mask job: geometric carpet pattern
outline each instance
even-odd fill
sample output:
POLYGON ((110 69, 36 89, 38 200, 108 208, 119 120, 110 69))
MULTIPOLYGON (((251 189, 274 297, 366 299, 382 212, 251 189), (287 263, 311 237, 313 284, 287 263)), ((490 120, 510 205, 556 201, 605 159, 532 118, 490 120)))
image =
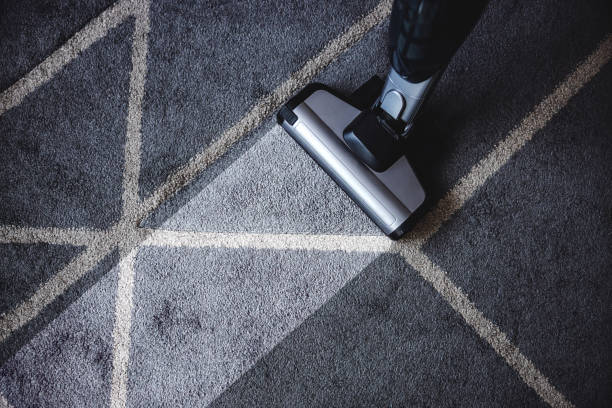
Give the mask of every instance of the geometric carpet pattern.
MULTIPOLYGON (((511 165, 520 167, 524 147, 531 144, 588 90, 592 82, 606 77, 603 93, 609 89, 612 36, 605 32, 579 59, 565 66, 559 81, 547 88, 507 130, 445 188, 436 193, 430 209, 407 236, 396 243, 383 236, 270 118, 289 97, 311 81, 336 76, 335 64, 384 34, 392 2, 385 0, 369 6, 306 47, 308 58, 267 78, 256 78, 249 101, 228 94, 228 101, 210 101, 215 110, 202 116, 223 115, 224 102, 245 108, 219 117, 209 129, 198 121, 182 124, 181 131, 213 135, 209 139, 186 142, 173 156, 150 146, 152 136, 173 134, 163 127, 198 109, 185 90, 173 90, 178 108, 156 106, 159 95, 147 83, 171 87, 173 82, 148 65, 157 51, 154 12, 172 13, 172 8, 142 0, 121 0, 103 11, 0 94, 0 126, 7 139, 28 132, 54 146, 6 143, 12 162, 3 172, 4 180, 0 234, 4 263, 0 325, 0 406, 283 406, 546 405, 564 407, 609 403, 610 394, 598 385, 610 383, 610 354, 594 354, 603 377, 583 394, 574 390, 572 379, 542 364, 539 354, 568 356, 580 346, 528 342, 484 294, 499 283, 487 272, 490 247, 468 244, 485 233, 478 223, 496 215, 476 203, 493 199, 503 208, 506 191, 502 177, 511 165), (81 75, 80 62, 90 67, 90 76, 68 91, 64 85, 81 75), (45 149, 52 150, 57 172, 45 170, 45 149), (155 109, 165 110, 158 124, 147 119, 155 109), (380 315, 390 316, 389 327, 382 327, 380 315), (45 124, 32 131, 31 122, 38 120, 45 124), (33 202, 47 210, 28 211, 33 202), (91 94, 90 89, 104 87, 106 92, 91 94), (467 371, 455 370, 466 363, 467 371)), ((528 307, 518 277, 514 293, 498 293, 498 300, 521 310, 528 307)), ((610 327, 609 299, 598 306, 603 330, 610 327)), ((593 257, 602 256, 607 242, 592 242, 593 257)), ((499 228, 517 221, 509 201, 508 212, 499 228)), ((252 56, 235 62, 236 72, 248 72, 245 62, 252 56)), ((586 275, 582 285, 596 285, 600 275, 586 275)), ((585 296, 610 294, 606 284, 600 292, 584 291, 585 296)), ((602 231, 609 231, 610 221, 604 210, 602 231)), ((605 162, 609 143, 599 148, 605 162)), ((176 25, 189 26, 189 14, 176 25)), ((563 281, 542 288, 552 292, 563 281)))

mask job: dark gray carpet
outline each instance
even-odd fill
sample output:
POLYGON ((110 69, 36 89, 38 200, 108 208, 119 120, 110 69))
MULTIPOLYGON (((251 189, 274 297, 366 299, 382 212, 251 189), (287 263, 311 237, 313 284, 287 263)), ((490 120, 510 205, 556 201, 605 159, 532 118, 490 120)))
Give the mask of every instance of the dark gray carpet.
POLYGON ((50 81, 28 97, 24 103, 0 116, 0 131, 3 137, 1 177, 3 181, 1 192, 4 206, 0 218, 2 224, 37 226, 86 227, 104 228, 116 221, 120 214, 123 155, 129 87, 131 38, 133 24, 128 20, 83 53, 50 81))
POLYGON ((426 250, 470 296, 479 308, 497 322, 517 345, 564 390, 572 401, 580 401, 589 406, 604 406, 612 397, 612 346, 610 338, 612 286, 609 274, 612 269, 612 237, 610 228, 612 219, 612 190, 609 183, 612 172, 612 142, 610 138, 610 104, 591 104, 612 94, 611 69, 609 65, 599 74, 608 80, 592 82, 561 112, 559 118, 532 142, 531 148, 523 150, 474 197, 471 201, 428 245, 426 250))
POLYGON ((52 1, 24 0, 20 1, 2 0, 0 4, 0 52, 3 62, 0 70, 0 89, 6 89, 41 62, 50 54, 64 43, 80 28, 112 4, 113 0, 60 0, 52 1))
MULTIPOLYGON (((126 406, 542 406, 547 404, 463 319, 430 284, 397 255, 316 250, 146 246, 136 250, 128 362, 124 368, 126 406)), ((612 69, 608 64, 426 243, 424 250, 487 318, 494 322, 565 398, 577 407, 607 407, 612 401, 612 283, 612 197, 609 180, 612 173, 612 69)), ((85 250, 81 243, 57 243, 68 228, 107 230, 121 220, 134 19, 129 16, 0 118, 0 313, 5 316, 46 289, 44 285, 85 250), (24 227, 60 228, 30 243, 10 243, 24 227)), ((156 1, 151 4, 142 118, 138 196, 145 200, 178 168, 213 142, 256 103, 378 3, 374 1, 297 2, 222 2, 156 1)), ((612 25, 609 1, 577 2, 492 0, 479 24, 452 61, 420 119, 408 155, 428 192, 428 205, 434 205, 605 39, 612 25)), ((146 217, 140 225, 151 229, 224 233, 379 234, 376 228, 268 116, 183 189, 146 217)), ((0 407, 101 406, 124 403, 113 382, 115 312, 121 269, 116 245, 98 262, 18 329, 0 324, 0 407)), ((110 5, 111 1, 52 1, 0 2, 0 91, 5 92, 110 5)), ((349 93, 372 75, 387 73, 385 20, 318 74, 316 79, 349 93)))
POLYGON ((534 392, 526 387, 505 363, 489 349, 434 290, 397 256, 384 255, 373 262, 320 309, 287 337, 215 401, 212 407, 239 407, 264 406, 293 407, 326 406, 330 407, 365 406, 544 406, 534 392))

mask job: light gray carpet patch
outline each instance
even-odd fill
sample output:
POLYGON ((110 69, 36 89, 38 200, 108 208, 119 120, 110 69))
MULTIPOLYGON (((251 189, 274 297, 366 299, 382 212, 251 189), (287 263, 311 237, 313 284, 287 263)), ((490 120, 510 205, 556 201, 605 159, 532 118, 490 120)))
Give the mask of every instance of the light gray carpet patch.
POLYGON ((43 406, 70 407, 95 407, 109 406, 110 380, 112 364, 112 334, 114 314, 114 297, 117 286, 117 269, 115 268, 97 280, 95 284, 38 333, 0 368, 0 391, 14 407, 39 407, 43 406))
POLYGON ((0 223, 33 226, 86 227, 105 227, 117 220, 120 213, 123 160, 123 146, 126 128, 127 103, 131 65, 131 36, 134 23, 130 20, 115 29, 69 64, 55 77, 26 98, 22 104, 4 113, 0 118, 0 160, 3 164, 0 168, 0 199, 3 209, 0 213, 0 223))
POLYGON ((44 244, 35 244, 31 245, 21 244, 0 244, 0 251, 0 306, 0 315, 12 309, 35 293, 37 289, 81 251, 80 247, 44 244))
POLYGON ((559 114, 558 118, 542 131, 497 174, 468 203, 424 248, 433 261, 446 270, 454 282, 463 288, 479 309, 497 324, 521 350, 575 406, 606 407, 612 399, 612 310, 609 303, 612 298, 612 234, 612 192, 610 185, 612 142, 609 136, 612 123, 609 105, 593 103, 612 93, 612 66, 608 65, 559 114))
POLYGON ((339 252, 207 249, 165 249, 150 247, 141 250, 136 260, 133 314, 129 373, 128 402, 130 406, 154 406, 169 403, 179 406, 203 406, 210 402, 286 335, 297 326, 375 258, 376 254, 350 254, 339 252))
MULTIPOLYGON (((561 14, 557 1, 547 0, 536 5, 502 1, 489 6, 473 33, 455 55, 419 119, 411 135, 407 155, 428 195, 428 204, 434 204, 464 175, 519 123, 521 119, 567 75, 581 59, 588 55, 608 30, 609 2, 601 1, 580 4, 568 15, 552 21, 548 16, 561 14), (574 36, 585 20, 590 22, 588 35, 574 36), (533 21, 546 21, 542 25, 533 21), (545 45, 538 39, 546 39, 545 45), (553 57, 558 63, 550 63, 553 57)), ((385 75, 388 69, 387 24, 382 24, 322 72, 315 80, 337 88, 348 94, 374 74, 385 75)), ((146 221, 146 226, 158 226, 212 180, 211 175, 203 174, 190 190, 172 199, 146 221)), ((219 171, 235 160, 236 155, 229 154, 218 162, 215 169, 207 169, 205 173, 219 171)), ((244 144, 252 144, 252 138, 262 137, 267 131, 252 135, 244 144)), ((172 140, 178 144, 189 142, 182 138, 172 140)), ((235 149, 245 149, 242 144, 235 149)))
POLYGON ((430 285, 423 280, 398 255, 384 255, 378 258, 291 333, 215 401, 210 407, 453 407, 461 406, 480 407, 544 407, 536 394, 525 385, 497 354, 474 333, 430 285))
POLYGON ((327 2, 295 0, 276 0, 261 2, 239 2, 153 1, 151 5, 151 25, 146 92, 143 110, 143 156, 140 189, 141 196, 148 196, 171 172, 213 141, 227 128, 240 119, 257 99, 269 93, 324 46, 377 4, 376 0, 353 2, 335 2, 331 8, 327 2))
MULTIPOLYGON (((542 402, 416 273, 394 258, 384 257, 360 274, 371 255, 324 254, 312 252, 148 248, 138 258, 128 395, 132 405, 202 405, 230 387, 215 403, 222 406, 313 405, 535 406, 542 402)), ((609 283, 604 272, 610 270, 609 254, 609 151, 606 138, 589 133, 592 125, 609 130, 609 86, 552 119, 559 122, 546 140, 511 162, 496 179, 426 249, 476 303, 571 402, 603 406, 610 398, 609 283), (530 211, 517 210, 517 202, 529 204, 530 211), (572 135, 561 143, 556 135, 572 135)), ((375 2, 221 2, 153 1, 143 125, 141 195, 149 195, 167 175, 235 123, 255 100, 269 92, 375 2)), ((522 2, 492 1, 481 22, 453 60, 416 125, 409 156, 434 202, 499 141, 590 52, 610 29, 610 1, 602 0, 560 5, 558 1, 522 2)), ((0 205, 0 224, 108 227, 119 215, 123 144, 130 64, 131 22, 117 28, 14 109, 0 117, 0 205)), ((376 229, 287 136, 268 136, 274 119, 270 119, 189 186, 190 199, 170 203, 154 216, 156 227, 195 196, 195 202, 167 224, 182 229, 247 231, 369 233, 376 229), (279 221, 273 219, 261 198, 279 201, 270 206, 279 221), (305 204, 300 215, 291 208, 296 199, 305 204), (210 184, 211 197, 198 195, 210 184), (195 203, 210 204, 210 213, 195 203)), ((113 286, 104 273, 118 258, 110 255, 101 265, 0 346, 0 391, 15 406, 107 405, 113 286)), ((319 76, 319 80, 350 92, 373 73, 384 74, 387 62, 384 24, 347 52, 319 76)), ((53 247, 48 269, 26 277, 7 296, 7 308, 28 296, 71 252, 53 247)), ((60 25, 66 34, 76 26, 62 17, 46 26, 23 28, 24 41, 48 49, 60 25)), ((5 34, 19 31, 20 15, 11 12, 5 34)), ((27 48, 35 60, 4 71, 15 77, 39 60, 27 48)), ((10 276, 30 269, 30 259, 17 262, 10 276)), ((15 255, 39 256, 38 248, 15 255)), ((19 2, 25 10, 38 4, 19 2)))
POLYGON ((377 233, 376 227, 310 157, 278 126, 274 126, 271 130, 213 181, 174 214, 163 224, 163 228, 202 231, 218 231, 332 233, 377 233))
MULTIPOLYGON (((608 30, 608 5, 603 1, 582 4, 572 10, 572 14, 553 20, 545 16, 557 15, 560 11, 557 2, 548 0, 534 5, 503 1, 488 7, 474 32, 456 54, 422 113, 411 136, 408 156, 427 191, 430 203, 434 203, 483 157, 546 95, 573 69, 575 64, 587 55, 608 30), (584 21, 589 21, 589 35, 575 37, 574 33, 582 27, 584 21), (536 39, 545 38, 547 51, 542 53, 543 44, 536 39), (550 64, 551 58, 557 58, 560 63, 550 64), (546 24, 533 24, 533 21, 546 21, 546 24)), ((316 79, 349 94, 374 74, 385 75, 388 69, 387 40, 387 24, 382 24, 322 72, 316 79)), ((159 225, 173 210, 187 201, 184 196, 172 200, 150 219, 148 225, 159 225)), ((173 145, 167 149, 182 149, 181 144, 189 143, 194 136, 176 138, 177 131, 171 131, 173 145)), ((183 108, 175 117, 175 123, 181 123, 188 119, 183 108)), ((196 190, 202 189, 211 179, 203 174, 196 190)), ((227 122, 217 130, 217 137, 234 122, 227 122)), ((223 157, 217 167, 228 166, 223 157)), ((227 161, 234 161, 236 156, 228 155, 227 161)), ((194 146, 192 151, 199 151, 203 146, 194 146)), ((228 88, 235 85, 228 81, 228 88)))
MULTIPOLYGON (((276 125, 276 118, 271 118, 254 131, 243 138, 226 154, 210 166, 193 182, 175 196, 164 203, 143 222, 144 227, 159 227, 181 207, 187 205, 192 199, 196 200, 190 205, 191 211, 197 212, 197 217, 189 221, 171 220, 168 225, 182 229, 197 228, 209 228, 206 224, 212 222, 219 231, 247 231, 247 225, 239 225, 235 219, 228 224, 212 220, 210 214, 201 221, 197 220, 208 209, 196 207, 196 203, 203 198, 197 196, 235 161, 240 158, 260 140, 265 137, 269 140, 261 144, 255 154, 261 156, 259 164, 255 163, 253 153, 248 153, 248 157, 241 159, 251 162, 249 171, 262 172, 256 168, 265 165, 267 172, 264 176, 266 181, 285 184, 289 179, 290 188, 296 189, 293 183, 305 185, 307 189, 290 199, 293 204, 299 200, 312 201, 312 197, 322 200, 304 214, 297 214, 296 209, 289 205, 283 209, 282 223, 274 220, 270 215, 252 212, 255 208, 243 213, 234 203, 227 210, 214 203, 212 209, 222 212, 224 221, 234 216, 246 222, 257 231, 268 230, 291 232, 306 231, 337 231, 347 233, 362 231, 374 231, 371 222, 361 214, 355 215, 354 206, 347 204, 348 199, 344 193, 339 194, 331 189, 329 181, 322 177, 320 170, 311 170, 312 159, 307 158, 287 133, 282 137, 270 135, 276 125), (287 175, 282 174, 272 175, 281 171, 269 167, 279 163, 283 165, 283 173, 287 172, 285 162, 296 156, 298 169, 306 169, 305 175, 291 169, 287 175), (274 152, 281 148, 284 155, 277 157, 263 151, 273 144, 278 145, 274 152), (324 211, 331 207, 333 213, 339 213, 335 221, 326 212, 316 213, 318 206, 324 206, 324 211), (320 183, 311 190, 309 186, 315 182, 320 183), (333 210, 335 204, 340 204, 341 209, 333 210), (271 224, 261 224, 265 220, 271 220, 271 224), (313 224, 302 222, 307 219, 313 224), (287 144, 282 148, 281 143, 287 144)), ((316 81, 328 84, 349 95, 373 75, 385 76, 388 68, 385 44, 387 35, 388 23, 383 23, 375 28, 353 47, 344 53, 317 76, 316 81)), ((271 204, 276 208, 287 198, 279 195, 279 185, 269 185, 268 192, 262 191, 266 198, 275 201, 271 204)), ((241 174, 232 169, 231 174, 238 177, 255 178, 248 174, 241 174)), ((214 202, 214 197, 204 198, 206 202, 214 202)), ((230 184, 241 183, 241 180, 230 180, 230 184)), ((236 165, 245 170, 246 163, 236 165)), ((220 188, 218 180, 215 191, 220 188)), ((261 185, 264 181, 254 180, 261 185)), ((232 176, 224 175, 225 180, 232 176)), ((264 207, 265 201, 258 205, 264 207)))

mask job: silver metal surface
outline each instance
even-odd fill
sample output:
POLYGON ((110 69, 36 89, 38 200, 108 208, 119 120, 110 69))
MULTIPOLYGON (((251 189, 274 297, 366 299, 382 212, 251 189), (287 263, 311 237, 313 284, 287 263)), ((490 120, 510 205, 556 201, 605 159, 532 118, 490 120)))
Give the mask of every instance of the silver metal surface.
POLYGON ((384 95, 381 104, 381 108, 387 112, 393 119, 398 119, 403 111, 405 103, 403 96, 399 92, 395 90, 391 90, 384 95))
POLYGON ((292 136, 347 193, 386 234, 390 234, 401 226, 408 218, 424 201, 425 194, 406 158, 402 157, 387 170, 381 173, 374 172, 355 157, 343 141, 343 130, 361 111, 324 90, 317 90, 292 110, 298 120, 292 125, 285 121, 282 125, 292 136))

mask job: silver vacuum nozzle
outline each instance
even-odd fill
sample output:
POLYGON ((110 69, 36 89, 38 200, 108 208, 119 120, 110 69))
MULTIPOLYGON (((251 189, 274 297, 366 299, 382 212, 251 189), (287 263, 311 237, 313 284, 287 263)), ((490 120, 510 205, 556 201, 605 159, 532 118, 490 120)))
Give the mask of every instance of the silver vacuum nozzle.
POLYGON ((361 208, 376 224, 384 233, 394 239, 399 238, 411 225, 411 216, 425 201, 425 193, 412 168, 404 156, 398 159, 384 171, 377 173, 357 158, 345 143, 343 133, 346 127, 362 112, 321 85, 313 84, 302 91, 282 108, 278 115, 279 123, 361 208))

